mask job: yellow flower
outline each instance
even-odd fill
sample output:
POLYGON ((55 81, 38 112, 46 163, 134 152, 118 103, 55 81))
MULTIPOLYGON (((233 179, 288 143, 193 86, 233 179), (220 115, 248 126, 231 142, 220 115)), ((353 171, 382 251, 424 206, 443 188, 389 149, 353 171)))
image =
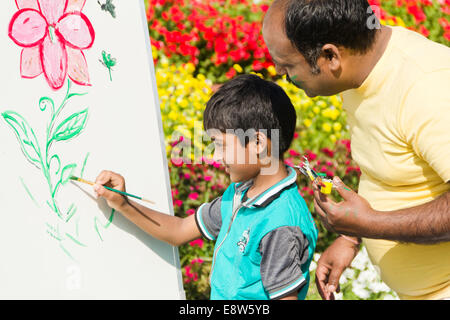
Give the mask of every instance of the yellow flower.
POLYGON ((170 113, 169 111, 168 118, 173 121, 177 121, 179 117, 179 114, 177 112, 173 111, 171 111, 170 113))
POLYGON ((332 128, 332 125, 331 127, 330 123, 327 122, 322 125, 322 129, 326 132, 331 132, 332 128))
POLYGON ((305 119, 304 118, 303 123, 307 128, 310 127, 312 123, 311 119, 305 119))
POLYGON ((277 75, 277 73, 275 67, 272 65, 267 68, 269 74, 273 77, 277 75))
POLYGON ((186 72, 190 73, 191 75, 195 70, 195 65, 192 63, 190 62, 186 64, 186 72))
POLYGON ((186 99, 182 99, 179 104, 181 106, 179 107, 185 108, 189 106, 189 103, 186 99))
POLYGON ((251 71, 250 74, 252 74, 256 75, 261 78, 263 79, 264 78, 262 74, 261 73, 257 73, 253 71, 251 71))
POLYGON ((335 108, 332 108, 330 112, 330 117, 332 120, 336 120, 339 116, 340 115, 340 111, 335 108))
POLYGON ((331 96, 330 99, 331 104, 335 106, 335 107, 339 107, 341 106, 341 102, 338 98, 337 96, 331 96))
POLYGON ((318 106, 314 106, 316 107, 313 107, 313 111, 316 115, 317 114, 320 112, 320 108, 318 106))
POLYGON ((311 99, 307 99, 302 102, 302 107, 306 109, 312 106, 313 105, 313 101, 311 99))
POLYGON ((342 128, 342 127, 341 123, 337 122, 336 121, 333 125, 333 130, 336 132, 340 131, 342 128))
POLYGON ((397 25, 402 27, 406 27, 406 26, 404 22, 401 18, 397 16, 396 18, 397 20, 397 25))
POLYGON ((238 73, 242 73, 243 72, 243 68, 238 64, 234 64, 233 67, 238 73))

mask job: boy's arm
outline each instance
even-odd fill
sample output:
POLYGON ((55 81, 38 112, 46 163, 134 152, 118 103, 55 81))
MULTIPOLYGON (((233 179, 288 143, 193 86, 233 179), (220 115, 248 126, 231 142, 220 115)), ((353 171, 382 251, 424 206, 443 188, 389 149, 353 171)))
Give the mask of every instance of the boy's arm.
POLYGON ((280 300, 298 300, 298 291, 296 291, 296 292, 292 294, 279 299, 280 300))
POLYGON ((100 196, 105 198, 110 207, 122 213, 128 219, 149 234, 155 238, 175 246, 178 246, 198 238, 202 236, 196 224, 194 214, 186 218, 181 218, 156 211, 148 208, 135 202, 129 200, 125 197, 117 193, 108 190, 102 186, 104 185, 121 191, 125 191, 125 181, 123 177, 111 171, 102 171, 97 178, 94 187, 95 192, 100 196))
POLYGON ((309 255, 309 244, 308 240, 298 226, 281 226, 265 235, 261 241, 259 248, 261 255, 261 262, 260 269, 263 285, 268 294, 270 299, 290 300, 297 299, 299 291, 308 283, 303 274, 302 267, 308 261, 309 255))
POLYGON ((179 246, 186 243, 201 237, 201 234, 195 221, 195 216, 193 215, 183 218, 173 216, 150 209, 133 201, 128 201, 128 205, 119 210, 124 216, 143 230, 157 239, 168 243, 174 246, 179 246))

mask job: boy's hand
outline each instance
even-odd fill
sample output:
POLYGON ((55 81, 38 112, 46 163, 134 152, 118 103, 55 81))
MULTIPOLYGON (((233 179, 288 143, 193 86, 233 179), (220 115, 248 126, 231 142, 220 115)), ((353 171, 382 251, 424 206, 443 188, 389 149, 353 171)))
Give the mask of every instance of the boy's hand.
POLYGON ((120 175, 111 171, 103 170, 97 177, 95 181, 94 190, 98 196, 105 198, 105 199, 110 207, 119 211, 121 211, 127 204, 128 206, 128 201, 126 197, 115 192, 105 189, 103 185, 125 192, 125 182, 124 178, 120 175))

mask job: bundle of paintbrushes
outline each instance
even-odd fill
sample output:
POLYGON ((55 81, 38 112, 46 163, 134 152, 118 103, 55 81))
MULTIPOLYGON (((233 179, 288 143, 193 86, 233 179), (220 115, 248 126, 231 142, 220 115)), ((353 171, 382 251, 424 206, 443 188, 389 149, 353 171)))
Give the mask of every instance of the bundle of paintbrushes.
POLYGON ((303 157, 304 161, 302 166, 293 166, 296 168, 303 174, 308 177, 309 177, 312 182, 316 182, 321 188, 320 192, 321 191, 324 194, 330 194, 333 187, 333 183, 331 179, 328 179, 324 173, 317 173, 312 169, 308 160, 305 156, 303 157))

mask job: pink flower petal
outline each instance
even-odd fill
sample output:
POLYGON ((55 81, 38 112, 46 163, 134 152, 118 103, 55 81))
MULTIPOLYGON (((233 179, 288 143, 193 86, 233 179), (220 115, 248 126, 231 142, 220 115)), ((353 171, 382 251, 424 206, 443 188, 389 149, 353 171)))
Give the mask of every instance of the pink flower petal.
POLYGON ((41 42, 45 36, 47 29, 47 24, 43 16, 38 12, 32 9, 23 9, 16 12, 12 18, 9 27, 9 35, 12 40, 18 45, 24 47, 31 47, 35 46, 41 42))
POLYGON ((26 8, 32 9, 39 10, 39 6, 37 0, 16 0, 16 5, 19 10, 22 9, 28 9, 26 8))
POLYGON ((84 55, 82 51, 78 49, 74 49, 68 46, 66 47, 68 59, 68 77, 76 83, 80 85, 90 85, 87 62, 84 55))
POLYGON ((83 13, 78 12, 66 14, 60 19, 56 27, 56 33, 66 41, 68 45, 78 49, 86 49, 91 47, 94 41, 95 33, 91 23, 87 17, 83 13))
POLYGON ((67 52, 64 44, 57 39, 53 43, 49 36, 46 36, 43 42, 40 47, 41 56, 43 69, 44 73, 49 84, 52 88, 56 90, 61 88, 64 84, 65 78, 66 78, 68 61, 67 60, 67 52))
POLYGON ((87 0, 68 0, 67 4, 66 13, 75 12, 80 12, 83 8, 86 1, 87 0))
POLYGON ((21 76, 24 78, 34 78, 38 76, 43 72, 42 67, 40 55, 40 51, 39 46, 34 46, 36 47, 25 48, 22 50, 21 57, 21 63, 20 67, 21 71, 21 76))
POLYGON ((42 13, 50 25, 54 26, 60 18, 64 13, 67 5, 67 0, 39 0, 39 6, 42 13))

